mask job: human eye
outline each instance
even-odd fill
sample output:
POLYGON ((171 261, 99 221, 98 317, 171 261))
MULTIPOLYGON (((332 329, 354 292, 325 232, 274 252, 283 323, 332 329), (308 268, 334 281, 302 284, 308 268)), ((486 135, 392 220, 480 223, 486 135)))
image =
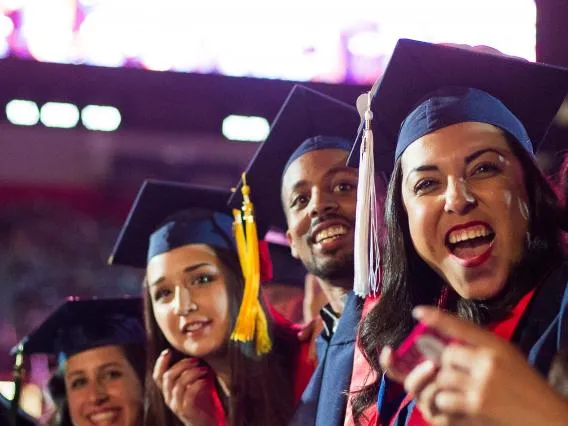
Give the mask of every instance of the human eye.
POLYGON ((353 183, 345 181, 341 181, 343 182, 339 182, 333 187, 334 192, 349 192, 355 189, 355 185, 353 183))
POLYGON ((290 204, 290 208, 301 208, 307 204, 309 200, 309 199, 306 195, 302 194, 298 194, 292 198, 292 200, 290 204))
POLYGON ((438 183, 436 180, 429 178, 425 178, 420 180, 415 184, 414 189, 414 193, 418 195, 426 193, 432 191, 436 187, 438 183))
POLYGON ((213 282, 215 277, 211 274, 202 273, 195 277, 192 281, 192 285, 203 286, 209 284, 213 282))
POLYGON ((74 390, 80 389, 80 388, 84 387, 87 383, 87 379, 84 377, 75 377, 77 378, 73 378, 70 382, 70 388, 74 390))
POLYGON ((500 166, 492 162, 484 162, 475 166, 471 174, 473 176, 482 176, 480 177, 488 176, 492 176, 498 174, 502 170, 500 166))
POLYGON ((172 291, 168 288, 164 287, 160 287, 156 289, 155 289, 153 293, 153 297, 154 301, 158 301, 166 299, 166 298, 172 294, 172 291))
POLYGON ((114 368, 112 369, 105 370, 104 374, 103 375, 104 378, 110 380, 115 380, 122 377, 123 375, 122 371, 118 369, 114 368))

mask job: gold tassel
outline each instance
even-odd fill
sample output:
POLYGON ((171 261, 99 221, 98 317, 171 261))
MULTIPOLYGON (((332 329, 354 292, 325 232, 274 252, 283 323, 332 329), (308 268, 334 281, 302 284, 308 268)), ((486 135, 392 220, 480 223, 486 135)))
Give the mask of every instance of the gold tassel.
POLYGON ((246 177, 243 172, 243 184, 241 190, 243 198, 242 216, 240 210, 234 210, 233 215, 235 220, 233 227, 238 254, 244 278, 244 285, 243 298, 235 326, 231 335, 231 340, 246 343, 254 341, 256 355, 262 355, 270 352, 272 345, 269 334, 266 314, 262 308, 259 301, 260 279, 260 263, 257 232, 253 206, 250 197, 250 188, 246 182, 246 177))

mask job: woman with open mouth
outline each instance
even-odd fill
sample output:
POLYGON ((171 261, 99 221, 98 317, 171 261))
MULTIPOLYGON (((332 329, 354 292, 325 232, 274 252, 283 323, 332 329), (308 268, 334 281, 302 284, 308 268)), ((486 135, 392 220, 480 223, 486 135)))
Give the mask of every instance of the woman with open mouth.
MULTIPOLYGON (((313 371, 313 365, 308 359, 309 341, 301 345, 297 336, 298 330, 266 305, 259 296, 258 283, 270 275, 270 262, 266 245, 255 237, 253 216, 248 211, 244 216, 246 223, 226 213, 230 192, 161 181, 146 181, 141 188, 109 262, 146 269, 144 293, 148 347, 148 361, 146 398, 147 406, 144 424, 149 426, 192 425, 285 425, 293 415, 297 402, 313 371)), ((266 229, 259 225, 258 235, 262 236, 266 229)))
POLYGON ((359 424, 400 424, 551 425, 568 423, 568 404, 545 380, 555 354, 568 344, 568 323, 565 313, 568 302, 568 264, 561 237, 567 229, 568 212, 535 164, 534 152, 568 91, 568 70, 529 63, 522 60, 453 47, 400 40, 384 74, 367 99, 361 162, 374 138, 374 166, 391 175, 385 209, 386 234, 383 254, 380 300, 360 326, 361 347, 378 374, 379 383, 371 384, 355 397, 354 408, 359 424), (378 419, 366 419, 362 414, 368 405, 378 403, 378 419), (417 341, 406 340, 417 319, 422 326, 411 337, 417 341))

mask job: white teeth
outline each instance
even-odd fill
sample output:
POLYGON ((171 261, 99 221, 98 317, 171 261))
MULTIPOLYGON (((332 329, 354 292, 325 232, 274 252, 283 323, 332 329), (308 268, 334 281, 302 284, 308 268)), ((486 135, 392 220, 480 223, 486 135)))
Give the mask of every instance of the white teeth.
POLYGON ((335 237, 346 234, 347 233, 347 229, 345 226, 341 225, 337 225, 325 229, 321 231, 316 234, 315 239, 316 243, 319 243, 324 240, 330 238, 335 237))
POLYGON ((492 232, 487 226, 483 225, 477 225, 467 229, 463 229, 454 231, 449 235, 448 240, 451 244, 456 244, 456 243, 476 238, 488 236, 492 232))
POLYGON ((204 323, 200 322, 194 322, 196 323, 192 323, 186 326, 185 326, 184 330, 187 332, 191 332, 199 329, 203 327, 204 325, 204 323))
POLYGON ((102 412, 89 416, 90 420, 95 423, 102 422, 112 419, 116 414, 116 412, 114 411, 104 411, 106 412, 102 412))

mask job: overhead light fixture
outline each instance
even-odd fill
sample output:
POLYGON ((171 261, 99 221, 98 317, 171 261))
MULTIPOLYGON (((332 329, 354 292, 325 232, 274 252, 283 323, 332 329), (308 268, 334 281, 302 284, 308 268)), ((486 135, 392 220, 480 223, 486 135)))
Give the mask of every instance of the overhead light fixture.
POLYGON ((13 99, 6 104, 6 116, 9 122, 15 125, 26 126, 32 126, 38 123, 40 116, 39 108, 35 102, 28 100, 13 99))
POLYGON ((254 142, 262 142, 268 135, 270 128, 268 121, 264 117, 250 116, 230 115, 223 120, 222 127, 222 133, 227 139, 235 141, 254 142))
POLYGON ((92 105, 88 105, 81 110, 81 119, 83 124, 87 129, 95 131, 115 131, 121 125, 121 116, 120 112, 117 108, 112 106, 92 105))
POLYGON ((68 103, 52 102, 48 102, 41 107, 40 114, 40 119, 43 124, 48 127, 63 128, 72 128, 76 126, 79 120, 79 110, 76 105, 68 103))

